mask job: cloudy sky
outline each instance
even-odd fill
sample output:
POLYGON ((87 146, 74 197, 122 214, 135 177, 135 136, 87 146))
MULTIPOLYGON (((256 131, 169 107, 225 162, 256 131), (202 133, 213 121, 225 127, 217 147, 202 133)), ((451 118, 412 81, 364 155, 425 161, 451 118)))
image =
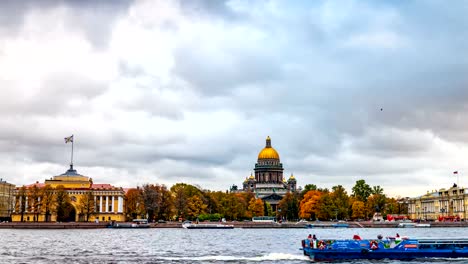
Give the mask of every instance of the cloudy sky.
POLYGON ((310 183, 329 188, 340 183, 350 191, 356 180, 363 179, 372 186, 379 185, 391 196, 416 196, 430 190, 449 187, 458 180, 453 171, 459 171, 460 185, 468 185, 468 17, 468 2, 462 1, 390 1, 202 1, 71 1, 25 1, 0 1, 0 177, 17 185, 27 184, 64 173, 70 161, 70 144, 65 144, 63 138, 75 134, 75 167, 81 174, 92 177, 96 183, 109 183, 124 187, 133 187, 147 183, 173 184, 179 182, 193 183, 212 190, 227 190, 231 184, 241 185, 244 178, 250 174, 268 135, 281 158, 287 178, 293 172, 300 186, 310 183))

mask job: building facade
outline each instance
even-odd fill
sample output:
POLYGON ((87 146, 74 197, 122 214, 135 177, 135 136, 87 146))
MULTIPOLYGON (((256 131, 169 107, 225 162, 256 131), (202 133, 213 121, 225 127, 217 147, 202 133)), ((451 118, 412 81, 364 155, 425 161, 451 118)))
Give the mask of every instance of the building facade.
POLYGON ((9 221, 12 212, 14 207, 14 201, 15 185, 12 184, 7 182, 2 179, 0 179, 0 222, 3 221, 9 221))
POLYGON ((267 202, 272 206, 272 210, 276 211, 279 202, 287 192, 295 192, 297 189, 296 184, 298 183, 292 174, 287 181, 283 175, 284 170, 283 165, 280 161, 280 157, 277 151, 272 147, 269 135, 266 140, 266 146, 259 152, 257 162, 254 168, 254 175, 251 174, 249 178, 248 176, 243 183, 243 192, 250 191, 256 194, 257 197, 267 202))
POLYGON ((27 186, 16 188, 14 199, 15 199, 12 217, 12 221, 22 221, 31 222, 36 221, 40 222, 49 221, 57 221, 57 211, 53 205, 46 209, 47 192, 50 192, 52 198, 57 194, 57 188, 63 188, 70 198, 70 209, 69 216, 66 221, 125 221, 124 203, 125 193, 121 187, 115 187, 109 184, 94 184, 92 178, 78 174, 71 164, 70 169, 60 175, 51 178, 42 183, 37 182, 27 186))
POLYGON ((433 191, 429 191, 424 195, 408 199, 408 215, 410 219, 417 220, 427 220, 432 221, 436 220, 443 221, 456 221, 465 220, 467 216, 468 195, 467 188, 459 187, 455 183, 450 189, 442 189, 433 191))

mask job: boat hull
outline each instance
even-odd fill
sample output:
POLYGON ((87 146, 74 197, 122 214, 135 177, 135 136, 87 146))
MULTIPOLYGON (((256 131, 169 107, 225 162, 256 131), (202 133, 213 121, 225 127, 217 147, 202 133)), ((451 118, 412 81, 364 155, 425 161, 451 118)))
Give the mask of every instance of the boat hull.
POLYGON ((450 250, 427 252, 429 251, 421 252, 401 252, 379 251, 377 250, 373 251, 369 250, 353 251, 341 251, 333 250, 321 251, 316 250, 305 253, 312 259, 318 261, 348 260, 364 259, 375 260, 389 259, 392 260, 408 260, 430 258, 468 258, 468 252, 465 250, 450 250))
POLYGON ((302 249, 304 254, 317 261, 350 260, 364 259, 375 260, 387 259, 394 260, 405 260, 435 258, 468 258, 468 239, 405 239, 396 241, 394 238, 387 240, 323 240, 310 242, 307 239, 302 241, 302 249))

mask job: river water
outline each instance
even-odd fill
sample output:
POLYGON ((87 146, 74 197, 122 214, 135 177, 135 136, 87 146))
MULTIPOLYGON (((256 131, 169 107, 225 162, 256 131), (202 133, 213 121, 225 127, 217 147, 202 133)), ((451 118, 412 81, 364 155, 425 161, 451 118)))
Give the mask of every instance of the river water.
MULTIPOLYGON (((401 236, 418 237, 447 237, 468 238, 468 228, 444 228, 354 229, 245 229, 219 230, 205 230, 163 229, 153 228, 151 229, 103 229, 81 230, 72 229, 60 230, 32 230, 0 229, 0 263, 309 263, 308 258, 304 256, 300 250, 301 239, 306 238, 309 233, 316 234, 318 238, 352 238, 353 234, 358 234, 364 238, 376 238, 379 233, 384 236, 393 236, 398 232, 401 236)), ((428 261, 379 261, 379 263, 429 263, 433 264, 453 262, 462 263, 468 263, 468 259, 454 260, 439 259, 428 261)), ((377 263, 374 261, 341 262, 344 263, 377 263)))

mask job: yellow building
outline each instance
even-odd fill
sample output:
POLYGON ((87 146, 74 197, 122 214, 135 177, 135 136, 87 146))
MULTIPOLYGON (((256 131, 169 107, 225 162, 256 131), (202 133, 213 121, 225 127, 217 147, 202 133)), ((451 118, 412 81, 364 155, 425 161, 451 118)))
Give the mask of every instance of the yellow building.
POLYGON ((15 185, 11 184, 7 182, 2 179, 0 179, 0 221, 8 221, 12 212, 14 204, 13 203, 13 199, 14 195, 15 185))
POLYGON ((468 194, 465 188, 459 187, 455 184, 450 189, 442 189, 433 191, 429 191, 424 195, 417 197, 408 199, 408 214, 410 219, 447 221, 458 220, 464 220, 467 216, 468 194))
POLYGON ((125 191, 120 187, 115 187, 109 184, 94 184, 92 178, 78 174, 73 168, 72 164, 69 169, 63 174, 51 178, 42 183, 35 183, 15 190, 15 205, 12 217, 12 221, 47 221, 57 221, 57 213, 52 202, 52 206, 47 206, 47 192, 51 193, 50 196, 55 196, 57 193, 57 187, 62 186, 70 198, 69 216, 65 221, 125 221, 124 204, 125 191))

